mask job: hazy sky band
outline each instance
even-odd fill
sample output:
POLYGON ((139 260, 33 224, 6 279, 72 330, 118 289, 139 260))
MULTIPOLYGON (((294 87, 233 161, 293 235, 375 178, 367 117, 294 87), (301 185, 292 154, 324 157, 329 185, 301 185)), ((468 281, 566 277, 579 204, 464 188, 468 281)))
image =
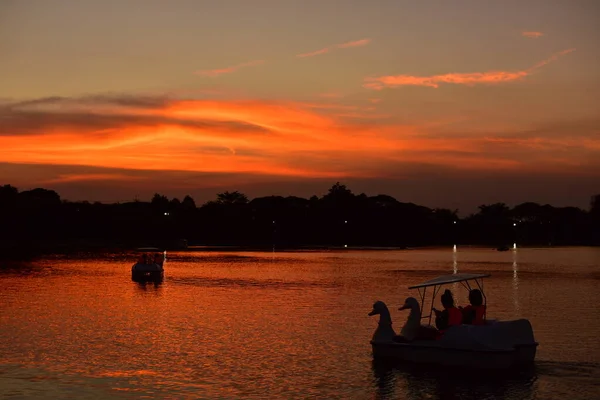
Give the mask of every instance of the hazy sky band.
MULTIPOLYGON (((256 194, 270 194, 301 180, 305 192, 325 190, 330 181, 356 181, 357 190, 387 190, 393 195, 439 204, 441 192, 420 186, 417 179, 453 179, 458 186, 469 187, 484 173, 502 180, 519 172, 530 177, 556 177, 556 190, 538 189, 538 201, 584 204, 595 189, 584 183, 599 175, 599 76, 597 3, 583 0, 575 8, 562 1, 507 2, 486 4, 481 2, 341 1, 313 2, 277 1, 127 1, 34 1, 0 2, 0 85, 4 99, 0 99, 0 142, 3 179, 28 187, 53 185, 76 197, 91 185, 106 199, 126 198, 135 192, 155 190, 156 181, 132 171, 160 171, 181 175, 163 182, 165 192, 180 192, 192 187, 203 193, 220 190, 219 180, 201 179, 198 174, 226 174, 225 184, 244 187, 256 194), (44 175, 26 165, 57 166, 44 175), (561 188, 575 185, 574 200, 561 188)), ((496 193, 497 197, 518 198, 523 186, 496 193)), ((465 206, 490 196, 473 190, 465 206)))

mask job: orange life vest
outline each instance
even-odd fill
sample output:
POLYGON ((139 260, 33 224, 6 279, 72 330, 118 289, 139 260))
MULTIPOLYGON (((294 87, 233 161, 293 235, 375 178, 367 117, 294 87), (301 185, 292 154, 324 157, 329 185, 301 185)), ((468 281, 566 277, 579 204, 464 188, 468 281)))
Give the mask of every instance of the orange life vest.
POLYGON ((453 326, 457 326, 462 324, 463 316, 461 310, 455 307, 451 307, 444 310, 448 312, 448 327, 443 330, 439 330, 435 338, 437 340, 441 339, 447 329, 453 326))
POLYGON ((467 323, 474 325, 485 325, 485 318, 484 318, 486 310, 486 305, 477 306, 469 305, 463 309, 463 313, 466 317, 469 313, 473 313, 473 319, 467 323))
POLYGON ((485 315, 486 308, 485 304, 480 306, 476 306, 474 307, 475 311, 475 317, 472 323, 474 325, 484 325, 485 323, 484 315, 485 315))

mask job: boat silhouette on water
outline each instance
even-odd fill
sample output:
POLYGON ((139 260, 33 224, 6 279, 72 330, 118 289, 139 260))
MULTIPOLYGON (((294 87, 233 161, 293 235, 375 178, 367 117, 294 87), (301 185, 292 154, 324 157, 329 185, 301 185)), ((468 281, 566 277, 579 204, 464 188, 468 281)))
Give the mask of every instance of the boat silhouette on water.
POLYGON ((486 274, 458 273, 451 275, 440 276, 434 279, 409 287, 409 289, 418 289, 421 304, 413 297, 409 297, 402 309, 410 308, 411 312, 405 325, 414 324, 419 332, 413 340, 399 341, 392 327, 390 313, 384 302, 376 301, 369 315, 380 315, 379 324, 370 341, 374 358, 412 363, 429 364, 448 367, 463 367, 467 368, 503 370, 531 366, 534 362, 538 344, 534 338, 532 326, 526 318, 508 321, 489 320, 485 316, 483 325, 473 325, 463 324, 449 327, 440 335, 423 334, 437 330, 431 324, 434 300, 442 285, 459 282, 470 291, 469 282, 475 282, 483 296, 485 308, 485 295, 483 291, 483 279, 491 275, 486 274), (433 287, 432 304, 428 315, 422 315, 427 287, 433 287), (421 325, 422 319, 429 319, 429 325, 421 325))
POLYGON ((137 263, 133 265, 131 271, 132 277, 132 281, 139 282, 161 282, 164 278, 164 264, 166 260, 166 250, 162 253, 158 252, 151 255, 145 252, 152 252, 160 250, 156 248, 141 248, 137 250, 143 252, 140 256, 137 263))

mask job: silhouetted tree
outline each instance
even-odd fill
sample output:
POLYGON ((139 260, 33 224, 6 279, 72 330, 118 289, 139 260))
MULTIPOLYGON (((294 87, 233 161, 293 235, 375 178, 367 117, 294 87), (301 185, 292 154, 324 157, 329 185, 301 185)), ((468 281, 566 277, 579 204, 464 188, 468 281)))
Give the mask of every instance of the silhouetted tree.
POLYGON ((433 210, 433 211, 435 219, 443 223, 448 224, 452 224, 459 219, 457 215, 458 214, 458 210, 454 210, 439 208, 437 208, 433 210))
POLYGON ((371 197, 372 200, 375 205, 379 207, 387 208, 395 206, 399 204, 398 200, 391 196, 382 194, 375 196, 371 197))
POLYGON ((354 198, 354 194, 344 185, 338 182, 329 189, 327 194, 323 198, 323 200, 346 201, 350 200, 354 198))
POLYGON ((169 202, 169 209, 172 211, 176 211, 180 209, 181 205, 180 199, 174 198, 169 202))
POLYGON ((497 203, 489 205, 480 205, 479 207, 480 211, 480 215, 484 218, 488 218, 496 220, 508 219, 510 216, 510 208, 504 203, 497 203))
POLYGON ((0 199, 11 198, 16 198, 19 192, 17 188, 11 185, 7 184, 6 185, 0 186, 0 199))
POLYGON ((56 206, 60 205, 61 201, 60 197, 56 191, 41 188, 37 188, 28 191, 24 191, 19 194, 19 202, 20 202, 29 206, 39 207, 50 206, 56 206))
POLYGON ((481 205, 478 212, 461 220, 456 210, 430 208, 411 203, 400 202, 393 197, 383 194, 370 197, 363 193, 356 195, 346 186, 337 181, 323 197, 312 196, 308 199, 297 197, 268 196, 251 199, 238 191, 219 193, 215 200, 198 207, 189 195, 180 202, 176 197, 170 201, 166 196, 156 193, 150 201, 135 201, 118 204, 61 201, 57 192, 40 188, 22 192, 9 185, 0 186, 0 225, 9 229, 0 230, 0 244, 21 241, 29 245, 34 242, 49 243, 53 240, 64 240, 68 243, 94 240, 114 245, 127 244, 165 246, 185 237, 193 244, 212 244, 261 246, 265 248, 322 245, 409 246, 466 243, 496 245, 507 243, 569 245, 600 243, 600 195, 592 197, 589 212, 575 207, 556 207, 529 202, 510 208, 504 203, 481 205))
POLYGON ((484 240, 486 244, 495 245, 513 243, 516 239, 514 223, 509 207, 504 203, 496 203, 489 205, 479 205, 479 213, 472 215, 466 219, 463 229, 467 231, 465 239, 470 242, 484 240))
POLYGON ((600 245, 600 194, 592 196, 590 203, 590 213, 591 235, 593 239, 594 244, 600 245))
POLYGON ((151 204, 153 208, 161 212, 164 212, 168 210, 169 206, 169 200, 166 196, 155 193, 151 201, 151 204))
POLYGON ((590 212, 593 214, 600 213, 600 194, 599 194, 592 196, 592 197, 590 201, 590 212))
MULTIPOLYGON (((13 186, 9 185, 0 186, 0 207, 5 210, 9 207, 14 207, 17 201, 18 195, 19 193, 17 188, 13 186)), ((4 211, 0 210, 0 214, 4 211)))
POLYGON ((194 200, 191 196, 187 195, 183 198, 182 205, 183 209, 188 210, 192 210, 196 209, 196 204, 194 200))
POLYGON ((241 193, 238 191, 230 192, 226 191, 226 192, 217 194, 217 203, 222 204, 248 204, 248 199, 246 195, 241 193))

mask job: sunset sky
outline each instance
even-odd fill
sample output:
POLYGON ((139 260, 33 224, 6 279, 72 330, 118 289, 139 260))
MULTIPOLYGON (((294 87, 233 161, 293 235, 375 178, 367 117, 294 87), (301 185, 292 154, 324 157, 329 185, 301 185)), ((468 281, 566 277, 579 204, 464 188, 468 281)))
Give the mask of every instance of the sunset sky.
POLYGON ((201 204, 224 190, 239 190, 252 197, 274 194, 306 196, 323 194, 338 180, 357 193, 392 195, 401 201, 473 211, 478 204, 494 202, 518 203, 525 201, 588 207, 590 195, 600 193, 600 4, 597 0, 456 1, 348 0, 100 0, 1 0, 0 11, 0 184, 10 183, 22 190, 40 187, 55 189, 66 199, 110 202, 149 198, 156 192, 179 197, 190 194, 201 204))

